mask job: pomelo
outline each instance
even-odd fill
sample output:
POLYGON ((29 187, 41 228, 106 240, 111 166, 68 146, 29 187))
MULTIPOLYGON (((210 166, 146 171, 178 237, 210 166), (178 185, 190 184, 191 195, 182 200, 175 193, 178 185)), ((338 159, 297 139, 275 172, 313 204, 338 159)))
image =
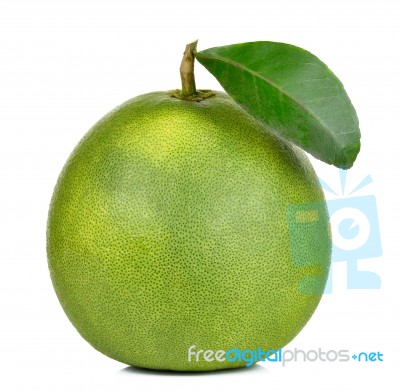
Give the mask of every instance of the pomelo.
POLYGON ((47 237, 48 261, 55 290, 67 315, 82 336, 95 348, 110 357, 130 365, 149 368, 193 371, 245 366, 246 362, 188 360, 188 348, 195 345, 197 350, 277 350, 292 340, 309 320, 320 300, 329 269, 331 245, 328 215, 322 190, 307 156, 298 148, 276 137, 244 111, 228 95, 220 92, 198 103, 175 98, 166 92, 155 92, 129 100, 104 117, 89 131, 72 153, 59 178, 50 207, 47 237))

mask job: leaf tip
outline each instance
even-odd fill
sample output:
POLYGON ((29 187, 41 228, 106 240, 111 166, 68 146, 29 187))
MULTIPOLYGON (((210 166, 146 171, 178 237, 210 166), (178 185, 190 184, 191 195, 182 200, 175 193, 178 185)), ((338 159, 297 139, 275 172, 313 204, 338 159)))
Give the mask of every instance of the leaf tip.
POLYGON ((341 157, 336 161, 338 162, 334 165, 342 169, 350 169, 353 165, 359 153, 361 146, 360 138, 352 143, 346 146, 341 152, 341 157))

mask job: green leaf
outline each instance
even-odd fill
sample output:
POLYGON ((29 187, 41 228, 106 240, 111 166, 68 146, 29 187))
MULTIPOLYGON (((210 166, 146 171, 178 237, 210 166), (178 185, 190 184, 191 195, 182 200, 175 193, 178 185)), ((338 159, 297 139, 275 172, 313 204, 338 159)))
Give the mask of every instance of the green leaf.
POLYGON ((352 166, 360 149, 360 132, 356 112, 339 79, 316 56, 305 50, 289 44, 260 41, 213 48, 195 53, 197 60, 214 75, 228 94, 239 104, 254 117, 261 121, 271 131, 286 139, 291 141, 321 160, 342 168, 348 168, 352 166))

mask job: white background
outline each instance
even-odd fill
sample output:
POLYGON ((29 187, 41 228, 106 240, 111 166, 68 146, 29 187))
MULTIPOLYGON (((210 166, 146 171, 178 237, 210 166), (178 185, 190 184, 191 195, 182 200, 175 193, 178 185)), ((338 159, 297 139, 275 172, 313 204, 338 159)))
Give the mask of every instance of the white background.
MULTIPOLYGON (((63 1, 26 0, 0 2, 0 347, 0 391, 85 391, 180 390, 203 391, 260 389, 265 390, 351 391, 398 390, 399 327, 398 276, 398 181, 400 133, 399 124, 399 32, 400 4, 397 0, 363 1, 342 0, 208 1, 149 0, 143 1, 63 1), (385 361, 370 363, 289 363, 284 369, 278 364, 262 364, 249 369, 201 374, 160 373, 129 368, 100 354, 82 339, 66 318, 55 296, 48 273, 45 249, 45 233, 48 205, 58 175, 70 152, 89 127, 111 109, 129 98, 149 91, 179 88, 178 68, 184 44, 199 37, 199 49, 253 40, 268 40, 286 42, 306 48, 326 62, 342 81, 358 112, 362 133, 362 150, 355 166, 349 173, 349 189, 370 173, 375 181, 358 194, 374 194, 377 199, 384 256, 360 262, 360 268, 377 272, 382 278, 382 290, 347 290, 346 285, 346 263, 334 263, 334 293, 324 297, 313 318, 288 348, 363 351, 381 351, 385 361)), ((336 190, 340 189, 337 169, 313 160, 318 174, 336 190)), ((198 88, 220 89, 217 82, 198 64, 196 70, 198 88)))

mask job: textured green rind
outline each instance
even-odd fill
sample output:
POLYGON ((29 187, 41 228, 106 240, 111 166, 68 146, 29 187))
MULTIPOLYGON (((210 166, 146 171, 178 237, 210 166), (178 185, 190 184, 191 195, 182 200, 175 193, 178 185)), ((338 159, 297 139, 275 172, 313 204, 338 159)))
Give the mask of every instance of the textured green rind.
POLYGON ((196 59, 212 73, 232 98, 250 113, 279 135, 293 142, 319 159, 344 169, 352 167, 360 149, 360 132, 356 112, 341 82, 324 63, 308 51, 292 45, 274 42, 259 41, 212 48, 196 53, 196 59))
POLYGON ((223 92, 199 103, 178 100, 161 91, 133 98, 108 114, 89 131, 72 153, 59 178, 52 200, 48 220, 47 247, 50 272, 57 295, 68 317, 83 337, 102 353, 127 364, 148 368, 199 371, 245 366, 245 362, 188 362, 187 354, 189 346, 196 345, 196 349, 278 349, 293 339, 310 318, 320 300, 321 294, 305 294, 302 285, 311 276, 306 290, 324 290, 330 261, 329 223, 323 194, 309 160, 302 151, 271 135, 223 92), (292 227, 289 236, 288 211, 310 202, 320 206, 318 233, 304 237, 302 225, 292 227), (305 262, 291 260, 293 245, 307 254, 305 262))

